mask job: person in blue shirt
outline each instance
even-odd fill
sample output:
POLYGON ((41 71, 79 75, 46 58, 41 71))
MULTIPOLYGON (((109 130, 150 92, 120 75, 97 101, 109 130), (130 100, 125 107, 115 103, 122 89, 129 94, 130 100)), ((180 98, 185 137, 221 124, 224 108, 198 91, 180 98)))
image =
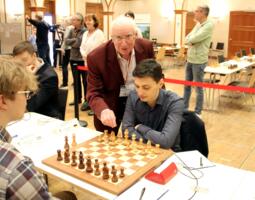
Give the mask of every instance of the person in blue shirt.
POLYGON ((154 144, 160 144, 161 147, 167 149, 171 148, 174 150, 179 150, 180 138, 180 134, 179 134, 184 106, 183 99, 173 92, 162 89, 163 84, 164 85, 162 69, 159 63, 158 63, 153 59, 147 59, 140 62, 135 68, 133 72, 135 90, 130 92, 127 100, 126 107, 122 123, 122 129, 123 133, 128 128, 130 138, 132 134, 136 134, 137 139, 143 138, 144 143, 149 140, 154 144))

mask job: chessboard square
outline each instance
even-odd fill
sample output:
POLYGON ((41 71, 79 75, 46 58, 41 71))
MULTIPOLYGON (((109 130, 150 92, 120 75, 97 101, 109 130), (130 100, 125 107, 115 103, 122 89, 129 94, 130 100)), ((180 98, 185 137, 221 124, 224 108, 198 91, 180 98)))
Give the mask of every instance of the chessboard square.
POLYGON ((96 146, 91 148, 90 149, 90 150, 95 151, 97 151, 101 149, 102 148, 100 148, 96 146))
POLYGON ((132 175, 135 171, 132 169, 129 168, 125 169, 125 173, 127 177, 128 176, 132 175))
POLYGON ((126 155, 128 152, 129 151, 121 150, 117 152, 119 153, 117 154, 126 155))
POLYGON ((149 153, 149 155, 148 153, 146 157, 150 159, 153 159, 157 157, 157 155, 149 153))
POLYGON ((133 164, 129 162, 124 162, 120 165, 123 167, 127 169, 131 167, 133 164))
POLYGON ((145 157, 140 155, 136 155, 132 157, 137 160, 141 160, 145 157))
POLYGON ((117 159, 113 157, 108 157, 104 159, 106 160, 105 161, 109 163, 112 163, 117 159))
POLYGON ((92 152, 90 155, 91 157, 96 158, 101 154, 98 152, 92 152))
POLYGON ((132 158, 129 159, 128 162, 133 163, 135 163, 139 161, 140 160, 137 160, 132 157, 132 158))
POLYGON ((117 159, 113 162, 117 165, 119 165, 124 162, 121 160, 117 159))
POLYGON ((86 150, 86 148, 82 147, 80 147, 76 150, 78 151, 82 151, 82 152, 86 150))
POLYGON ((116 147, 120 150, 124 150, 126 147, 123 145, 119 145, 116 147))
POLYGON ((131 158, 127 156, 126 156, 122 156, 118 159, 123 161, 127 161, 131 158))
POLYGON ((130 158, 135 156, 137 154, 131 153, 133 152, 129 152, 125 155, 129 157, 130 157, 130 158))
POLYGON ((91 141, 90 146, 98 146, 98 142, 94 141, 96 142, 92 142, 91 141))
POLYGON ((135 165, 142 167, 146 165, 148 163, 143 161, 139 161, 135 163, 137 164, 135 165))

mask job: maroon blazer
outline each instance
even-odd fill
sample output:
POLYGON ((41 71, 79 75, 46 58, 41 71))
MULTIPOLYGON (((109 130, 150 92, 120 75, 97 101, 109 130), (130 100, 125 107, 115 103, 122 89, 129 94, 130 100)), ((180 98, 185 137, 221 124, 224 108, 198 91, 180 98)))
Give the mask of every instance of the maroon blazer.
MULTIPOLYGON (((124 85, 124 81, 117 57, 116 50, 111 39, 91 52, 87 57, 88 72, 87 85, 87 100, 92 110, 95 112, 94 123, 97 130, 102 131, 110 127, 106 128, 99 119, 101 114, 101 111, 107 108, 112 109, 117 117, 118 109, 118 99, 121 85, 124 85)), ((136 61, 137 65, 141 60, 148 58, 154 58, 154 53, 152 44, 149 40, 141 39, 136 39, 134 48, 135 52, 136 61)))

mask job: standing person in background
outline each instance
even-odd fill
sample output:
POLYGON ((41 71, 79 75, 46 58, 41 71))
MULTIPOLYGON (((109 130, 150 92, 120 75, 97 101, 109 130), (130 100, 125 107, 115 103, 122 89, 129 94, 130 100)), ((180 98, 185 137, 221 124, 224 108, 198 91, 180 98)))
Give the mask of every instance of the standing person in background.
POLYGON ((69 16, 69 18, 65 19, 65 29, 63 41, 62 46, 61 46, 63 58, 62 63, 62 77, 63 77, 61 86, 59 87, 64 87, 68 86, 68 65, 70 60, 70 56, 71 46, 66 44, 66 41, 70 34, 71 34, 71 30, 75 27, 72 26, 72 20, 69 16))
POLYGON ((49 64, 50 66, 51 64, 49 53, 48 35, 50 27, 50 25, 46 22, 43 20, 43 16, 40 14, 36 14, 36 18, 35 20, 30 18, 28 15, 26 15, 26 19, 33 25, 35 26, 37 30, 36 33, 36 42, 37 46, 38 56, 43 59, 44 62, 49 64))
MULTIPOLYGON (((135 16, 134 12, 130 11, 126 12, 124 15, 127 17, 129 17, 133 19, 134 20, 135 20, 135 16)), ((136 32, 137 38, 143 38, 143 36, 140 29, 137 27, 136 28, 136 32)))
MULTIPOLYGON (((85 25, 87 29, 87 31, 83 34, 82 41, 80 49, 81 54, 83 58, 85 66, 87 66, 87 55, 93 50, 100 45, 105 41, 104 33, 98 28, 99 24, 99 22, 95 15, 94 14, 90 14, 85 16, 85 25)), ((93 115, 93 111, 90 110, 88 114, 91 115, 93 115)), ((81 109, 83 112, 85 108, 83 107, 81 109)))
MULTIPOLYGON (((185 76, 185 80, 199 82, 203 82, 204 74, 204 70, 207 64, 210 45, 212 39, 213 27, 213 22, 207 19, 209 12, 209 8, 206 4, 202 6, 198 6, 194 14, 194 18, 197 23, 193 29, 186 37, 186 44, 189 46, 187 54, 187 60, 185 76)), ((196 103, 195 110, 196 114, 200 117, 203 107, 203 88, 199 87, 196 87, 196 103)), ((189 103, 191 92, 191 86, 184 86, 184 102, 185 108, 187 111, 189 107, 189 103)))
POLYGON ((36 37, 36 28, 34 27, 33 26, 31 34, 28 39, 28 41, 32 44, 34 48, 36 53, 37 53, 36 37))
POLYGON ((117 133, 124 113, 127 97, 130 91, 134 89, 134 85, 132 73, 135 67, 141 60, 154 57, 152 42, 144 39, 136 39, 136 26, 135 21, 125 16, 121 16, 112 21, 111 34, 112 39, 104 43, 94 50, 87 56, 88 72, 88 89, 87 98, 91 109, 95 112, 94 119, 94 123, 96 130, 101 131, 107 130, 114 131, 117 133))
MULTIPOLYGON (((70 45, 71 46, 70 59, 71 66, 73 77, 74 79, 74 71, 76 66, 84 66, 84 61, 82 56, 80 52, 80 48, 82 40, 83 35, 86 30, 84 26, 84 20, 82 14, 78 13, 76 13, 72 18, 72 24, 74 27, 71 31, 67 39, 66 40, 66 45, 70 45)), ((78 85, 78 102, 81 103, 82 97, 82 90, 81 77, 82 79, 84 94, 84 101, 81 106, 81 110, 85 110, 89 108, 88 104, 86 100, 87 80, 87 72, 85 71, 78 71, 78 81, 77 79, 78 85)), ((68 105, 74 105, 74 102, 73 102, 68 105)))

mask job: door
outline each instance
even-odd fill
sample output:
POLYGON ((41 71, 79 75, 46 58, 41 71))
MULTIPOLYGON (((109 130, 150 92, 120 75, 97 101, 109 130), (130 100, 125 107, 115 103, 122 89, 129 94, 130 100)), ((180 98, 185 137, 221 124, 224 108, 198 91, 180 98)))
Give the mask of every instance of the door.
POLYGON ((245 49, 248 55, 249 53, 249 48, 252 47, 254 48, 255 46, 255 12, 239 11, 233 11, 231 12, 230 13, 229 34, 228 45, 228 58, 232 58, 235 54, 235 52, 237 52, 241 50, 241 49, 245 49))
POLYGON ((186 18, 186 23, 185 36, 189 35, 187 34, 191 32, 196 23, 194 20, 194 12, 188 12, 186 18))
POLYGON ((86 14, 95 14, 99 21, 99 29, 103 30, 103 21, 104 23, 103 16, 103 7, 102 3, 86 3, 86 14))

